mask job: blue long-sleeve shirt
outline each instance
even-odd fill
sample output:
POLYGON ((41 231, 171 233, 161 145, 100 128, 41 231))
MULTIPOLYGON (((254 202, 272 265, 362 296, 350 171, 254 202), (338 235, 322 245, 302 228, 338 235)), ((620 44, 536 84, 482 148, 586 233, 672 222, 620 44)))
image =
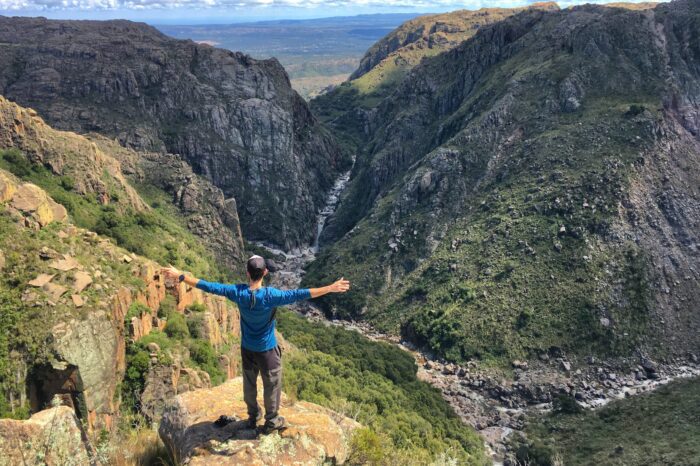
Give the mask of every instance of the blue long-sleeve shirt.
POLYGON ((226 297, 238 305, 240 313, 241 335, 241 346, 249 351, 262 352, 275 348, 277 344, 275 333, 276 322, 273 315, 275 307, 291 304, 298 301, 311 298, 310 289, 301 289, 284 291, 271 287, 264 287, 251 291, 248 285, 242 284, 223 284, 199 280, 196 287, 202 291, 226 297))

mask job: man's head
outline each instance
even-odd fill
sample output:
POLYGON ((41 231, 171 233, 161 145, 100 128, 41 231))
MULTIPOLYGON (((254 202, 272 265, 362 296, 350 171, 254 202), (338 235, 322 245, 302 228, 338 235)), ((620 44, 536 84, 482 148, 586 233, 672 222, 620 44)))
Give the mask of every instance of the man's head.
POLYGON ((268 271, 265 262, 264 258, 258 255, 254 255, 248 259, 246 267, 248 277, 253 281, 257 281, 261 279, 266 275, 268 271))

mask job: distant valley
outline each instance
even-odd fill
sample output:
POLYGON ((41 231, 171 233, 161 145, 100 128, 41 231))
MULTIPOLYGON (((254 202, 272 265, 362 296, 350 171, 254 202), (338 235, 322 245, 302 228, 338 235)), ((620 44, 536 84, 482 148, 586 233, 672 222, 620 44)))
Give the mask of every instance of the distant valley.
POLYGON ((258 59, 277 58, 290 75, 293 88, 305 98, 311 98, 330 85, 341 84, 357 67, 365 51, 381 38, 404 22, 418 16, 414 14, 378 14, 303 20, 287 20, 219 25, 155 25, 159 30, 170 36, 181 39, 191 39, 198 42, 235 51, 241 51, 258 59))

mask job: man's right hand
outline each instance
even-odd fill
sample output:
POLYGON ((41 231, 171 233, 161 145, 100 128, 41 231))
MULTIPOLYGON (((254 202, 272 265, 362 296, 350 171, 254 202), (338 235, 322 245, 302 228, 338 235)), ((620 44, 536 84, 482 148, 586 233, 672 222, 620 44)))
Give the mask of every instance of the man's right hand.
POLYGON ((310 294, 311 298, 315 298, 331 293, 343 293, 348 291, 350 287, 350 282, 344 278, 340 278, 340 279, 330 285, 325 286, 320 288, 313 288, 309 289, 310 294))
POLYGON ((177 269, 171 265, 168 266, 170 267, 165 267, 161 268, 161 273, 168 279, 172 280, 177 281, 182 272, 177 269))

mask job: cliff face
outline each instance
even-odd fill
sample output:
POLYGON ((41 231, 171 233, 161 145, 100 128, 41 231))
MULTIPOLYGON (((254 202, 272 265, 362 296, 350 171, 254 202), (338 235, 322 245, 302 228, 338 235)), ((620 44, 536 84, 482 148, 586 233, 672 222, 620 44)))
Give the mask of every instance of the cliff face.
POLYGON ((117 138, 121 143, 132 148, 180 154, 194 169, 222 189, 226 198, 236 197, 244 234, 251 240, 266 240, 288 248, 313 241, 315 216, 335 177, 347 165, 329 134, 318 125, 304 101, 291 89, 287 75, 276 60, 257 61, 247 56, 185 41, 170 39, 145 24, 126 22, 55 21, 21 18, 0 18, 0 59, 6 64, 0 72, 0 93, 22 105, 34 107, 55 128, 86 132, 92 131, 117 138))
MULTIPOLYGON (((111 428, 118 413, 122 394, 118 390, 126 368, 126 348, 130 342, 137 342, 155 330, 163 331, 168 321, 159 312, 167 296, 174 301, 175 312, 184 313, 190 304, 203 303, 201 337, 215 348, 220 348, 239 332, 237 310, 222 298, 213 298, 183 285, 166 284, 158 274, 159 266, 151 261, 131 254, 92 232, 77 228, 69 223, 66 216, 42 216, 42 208, 55 202, 35 185, 24 183, 0 169, 0 183, 3 193, 1 250, 7 279, 18 283, 13 291, 4 292, 8 300, 8 328, 25 347, 12 345, 11 356, 5 355, 12 378, 3 378, 3 393, 11 411, 25 409, 27 403, 32 412, 41 410, 56 396, 73 409, 89 428, 111 428), (20 294, 14 302, 13 293, 20 294)), ((227 377, 236 376, 235 349, 220 361, 227 377)), ((176 361, 177 373, 170 377, 177 389, 178 376, 197 372, 176 361)))
POLYGON ((679 355, 698 348, 698 279, 697 226, 700 221, 700 199, 696 190, 699 159, 698 120, 699 52, 688 38, 698 36, 698 2, 676 2, 638 11, 592 6, 578 7, 559 12, 527 11, 480 30, 468 41, 415 67, 373 111, 355 168, 352 184, 336 215, 336 224, 349 216, 356 219, 334 232, 341 237, 309 268, 308 283, 345 273, 364 291, 329 303, 327 310, 371 319, 377 325, 404 335, 458 361, 476 356, 518 357, 556 350, 615 355, 669 349, 679 355))

